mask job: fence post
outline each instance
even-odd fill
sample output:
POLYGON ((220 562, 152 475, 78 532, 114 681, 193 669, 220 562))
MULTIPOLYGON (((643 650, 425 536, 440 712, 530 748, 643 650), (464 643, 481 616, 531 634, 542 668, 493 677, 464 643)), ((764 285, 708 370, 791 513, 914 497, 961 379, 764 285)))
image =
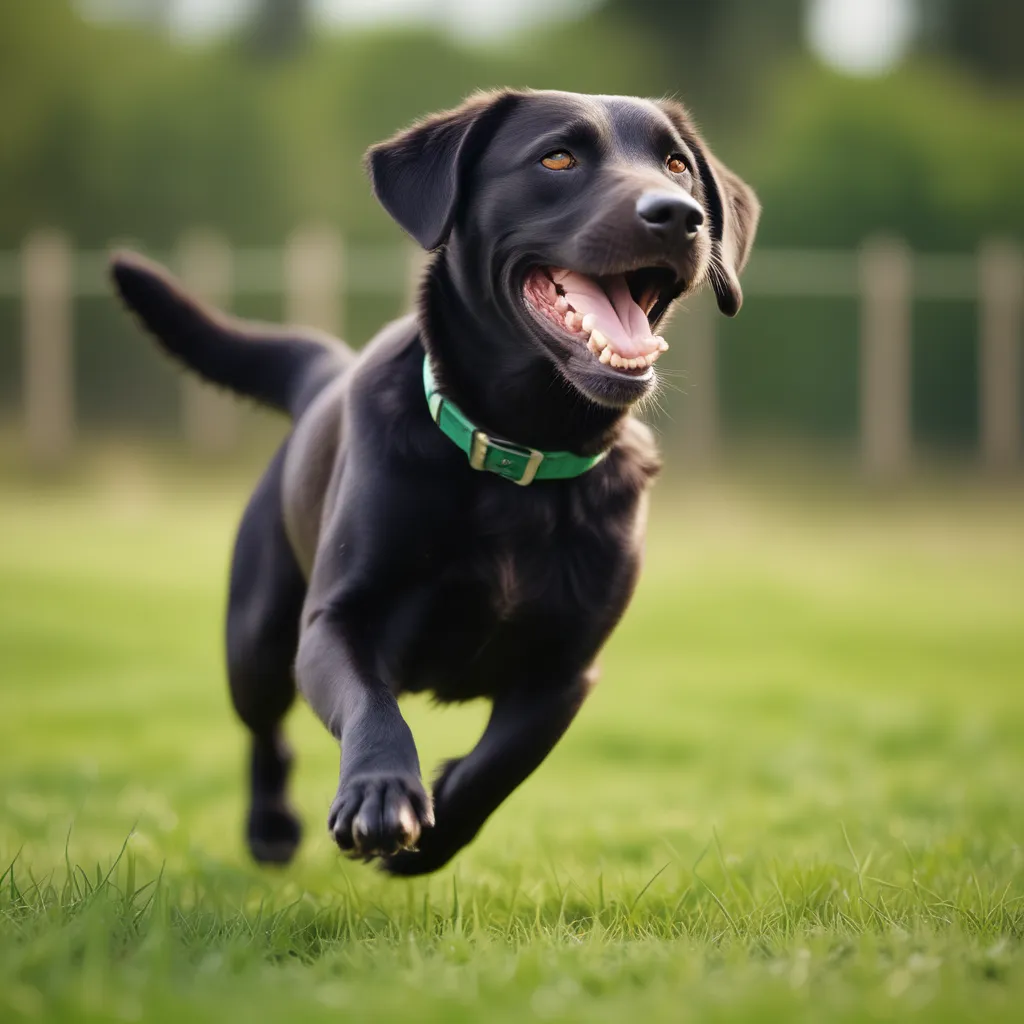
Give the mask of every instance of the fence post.
POLYGON ((336 336, 340 336, 342 323, 341 287, 344 268, 344 258, 342 241, 337 231, 327 225, 310 224, 299 228, 288 239, 285 254, 285 291, 286 317, 288 321, 299 325, 316 327, 336 336))
POLYGON ((675 333, 682 351, 684 401, 682 405, 683 449, 687 458, 694 463, 706 463, 714 457, 719 443, 719 425, 716 320, 717 309, 710 291, 706 291, 690 302, 675 322, 675 333))
MULTIPOLYGON (((189 443, 197 450, 207 455, 224 455, 236 446, 239 432, 239 410, 235 399, 189 373, 182 378, 182 411, 184 432, 189 443)), ((229 309, 233 287, 233 260, 229 245, 221 235, 208 229, 193 229, 186 232, 179 241, 178 256, 181 277, 186 287, 204 301, 222 310, 229 309)))
POLYGON ((30 457, 37 463, 53 465, 63 460, 70 452, 74 435, 74 381, 71 316, 73 273, 71 249, 66 236, 56 230, 39 230, 25 240, 22 255, 23 330, 23 381, 26 442, 30 457))
POLYGON ((912 269, 910 251, 900 239, 876 238, 866 242, 861 250, 859 263, 861 296, 860 331, 860 425, 862 458, 866 473, 876 479, 892 480, 905 473, 910 455, 910 397, 912 269))
POLYGON ((1013 468, 1019 456, 1021 421, 1021 365, 1020 342, 1022 320, 1024 316, 1024 260, 1019 249, 1010 241, 992 240, 983 244, 978 256, 979 290, 979 408, 982 455, 985 465, 992 470, 1005 471, 1013 468))

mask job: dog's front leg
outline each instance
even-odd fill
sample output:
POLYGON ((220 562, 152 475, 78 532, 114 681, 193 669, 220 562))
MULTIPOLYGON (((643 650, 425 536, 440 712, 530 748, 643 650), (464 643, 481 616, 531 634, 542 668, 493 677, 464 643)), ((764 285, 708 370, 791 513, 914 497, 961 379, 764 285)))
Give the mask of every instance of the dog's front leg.
POLYGON ((423 831, 433 825, 432 805, 421 780, 418 756, 410 729, 402 717, 395 698, 384 681, 376 674, 372 652, 365 649, 363 617, 349 612, 345 604, 337 604, 324 611, 302 632, 296 665, 297 683, 312 708, 341 744, 341 767, 338 791, 330 810, 328 826, 341 850, 358 857, 386 856, 415 846, 423 831))
POLYGON ((540 765, 574 719, 592 685, 592 677, 588 672, 572 683, 508 693, 495 700, 488 724, 478 743, 468 755, 445 764, 434 786, 435 828, 424 834, 418 849, 404 851, 382 861, 383 868, 394 875, 417 875, 437 870, 474 838, 490 814, 540 765))

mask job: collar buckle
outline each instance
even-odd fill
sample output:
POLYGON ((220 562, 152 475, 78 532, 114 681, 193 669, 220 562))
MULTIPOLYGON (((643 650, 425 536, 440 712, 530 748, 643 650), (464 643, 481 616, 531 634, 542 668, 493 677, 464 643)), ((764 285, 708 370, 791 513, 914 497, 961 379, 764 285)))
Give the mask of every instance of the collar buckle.
POLYGON ((527 486, 532 483, 544 458, 544 453, 539 450, 513 445, 493 439, 482 430, 476 429, 473 433, 470 448, 469 461, 472 468, 480 471, 489 470, 521 486, 527 486), (497 460, 488 466, 487 459, 491 453, 497 456, 497 460), (517 473, 517 467, 521 467, 521 471, 517 473))

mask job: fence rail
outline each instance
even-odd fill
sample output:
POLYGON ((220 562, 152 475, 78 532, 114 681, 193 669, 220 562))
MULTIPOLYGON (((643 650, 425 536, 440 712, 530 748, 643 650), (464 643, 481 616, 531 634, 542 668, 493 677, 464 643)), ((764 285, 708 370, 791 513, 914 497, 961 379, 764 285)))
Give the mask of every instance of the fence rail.
MULTIPOLYGON (((975 302, 978 310, 980 454, 985 465, 1000 472, 1018 467, 1021 450, 1021 334, 1024 317, 1024 257, 1014 244, 1000 240, 985 241, 977 254, 913 253, 898 239, 872 238, 858 250, 757 250, 743 279, 747 297, 854 299, 860 308, 860 443, 864 469, 873 477, 891 479, 906 473, 912 459, 910 372, 912 307, 914 300, 975 302)), ((298 228, 282 248, 231 248, 225 239, 208 229, 186 231, 174 252, 153 255, 178 270, 190 287, 214 303, 226 307, 237 296, 282 295, 287 318, 341 333, 345 295, 396 295, 409 301, 423 265, 424 254, 410 246, 346 246, 337 232, 319 224, 298 228)), ((74 251, 68 239, 56 231, 40 231, 27 238, 20 253, 0 252, 0 296, 20 301, 22 309, 23 382, 25 442, 33 460, 51 463, 65 459, 73 447, 75 431, 73 380, 73 300, 110 295, 106 251, 74 251)), ((685 447, 693 459, 711 458, 719 437, 715 319, 700 302, 693 308, 682 343, 688 394, 682 423, 685 447)), ((234 407, 206 386, 186 379, 182 399, 183 432, 194 446, 211 454, 231 451, 239 434, 234 407)))
MULTIPOLYGON (((857 298, 860 294, 858 250, 766 249, 756 250, 742 279, 746 295, 769 297, 857 298)), ((980 296, 979 256, 961 253, 915 253, 913 257, 913 296, 919 300, 974 301, 980 296)), ((398 293, 411 251, 396 245, 358 245, 345 247, 345 290, 355 294, 392 295, 398 293)), ((232 249, 235 285, 234 294, 243 296, 281 294, 284 289, 286 247, 241 247, 232 249)), ((107 265, 110 250, 79 250, 74 257, 73 291, 75 297, 92 298, 110 295, 107 265)), ((22 268, 23 252, 0 252, 0 298, 19 298, 23 295, 22 268)), ((153 258, 172 267, 178 263, 180 250, 149 253, 153 258)), ((997 243, 997 248, 1006 249, 1007 243, 997 243)))

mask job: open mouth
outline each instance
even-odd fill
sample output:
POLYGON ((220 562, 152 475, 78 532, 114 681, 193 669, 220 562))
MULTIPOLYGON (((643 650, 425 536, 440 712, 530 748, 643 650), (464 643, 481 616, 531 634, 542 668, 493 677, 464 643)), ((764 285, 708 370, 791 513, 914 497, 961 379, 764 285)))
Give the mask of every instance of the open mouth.
POLYGON ((528 273, 523 287, 524 296, 531 307, 564 336, 586 348, 600 363, 625 373, 645 373, 668 347, 664 339, 654 334, 651 327, 652 315, 664 308, 661 296, 675 284, 675 274, 666 268, 650 267, 619 274, 591 277, 567 269, 550 266, 533 268, 528 273))

